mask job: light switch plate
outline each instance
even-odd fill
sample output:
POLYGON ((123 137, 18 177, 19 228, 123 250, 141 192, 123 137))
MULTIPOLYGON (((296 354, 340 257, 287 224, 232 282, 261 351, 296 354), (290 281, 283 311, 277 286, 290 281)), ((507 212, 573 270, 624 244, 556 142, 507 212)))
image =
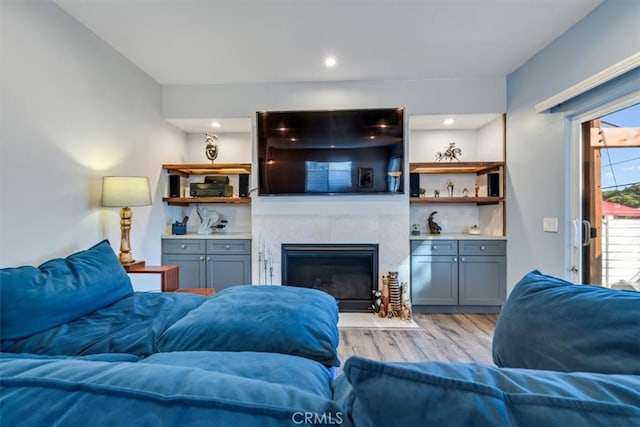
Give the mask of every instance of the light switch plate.
POLYGON ((543 221, 543 231, 546 232, 552 232, 557 233, 558 231, 558 218, 544 218, 543 221))

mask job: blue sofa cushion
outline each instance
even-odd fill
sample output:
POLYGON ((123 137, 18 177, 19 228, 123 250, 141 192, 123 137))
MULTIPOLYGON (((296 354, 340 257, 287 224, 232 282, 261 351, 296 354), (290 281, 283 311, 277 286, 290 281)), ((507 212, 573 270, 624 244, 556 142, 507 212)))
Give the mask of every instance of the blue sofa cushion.
POLYGON ((38 267, 28 266, 0 269, 1 340, 10 340, 22 338, 64 324, 108 305, 133 293, 132 287, 129 277, 106 239, 86 250, 73 254, 66 258, 49 260, 38 267))
POLYGON ((28 353, 69 356, 108 353, 128 353, 143 357, 157 352, 156 341, 168 327, 205 301, 207 297, 185 293, 138 292, 121 299, 110 305, 64 324, 13 342, 2 347, 3 351, 18 353, 28 353))
POLYGON ((613 290, 596 286, 573 284, 564 280, 533 271, 524 276, 516 285, 502 309, 495 328, 492 348, 494 361, 498 366, 574 372, 581 371, 640 375, 640 292, 613 290))
POLYGON ((341 409, 329 399, 300 389, 296 387, 196 368, 141 363, 84 361, 80 360, 38 360, 0 359, 0 403, 3 425, 27 426, 66 426, 89 425, 95 427, 127 426, 131 425, 179 427, 186 426, 300 426, 308 416, 314 425, 348 425, 342 418, 341 409))
POLYGON ((339 366, 337 350, 339 340, 337 302, 331 295, 318 290, 287 286, 266 286, 244 285, 227 288, 210 298, 170 327, 159 339, 158 347, 161 352, 200 350, 221 351, 248 351, 290 354, 314 360, 328 366, 339 366))
POLYGON ((144 359, 139 363, 162 365, 190 367, 247 378, 264 381, 269 383, 295 387, 328 399, 332 399, 331 385, 334 378, 334 370, 312 360, 296 356, 275 353, 190 351, 186 352, 157 353, 144 359))
POLYGON ((477 363, 420 362, 416 363, 388 363, 352 357, 345 363, 344 372, 353 390, 348 412, 356 425, 377 426, 397 425, 402 426, 532 426, 594 426, 598 425, 633 426, 640 425, 640 377, 628 375, 608 375, 589 373, 565 373, 519 369, 499 368, 477 363))

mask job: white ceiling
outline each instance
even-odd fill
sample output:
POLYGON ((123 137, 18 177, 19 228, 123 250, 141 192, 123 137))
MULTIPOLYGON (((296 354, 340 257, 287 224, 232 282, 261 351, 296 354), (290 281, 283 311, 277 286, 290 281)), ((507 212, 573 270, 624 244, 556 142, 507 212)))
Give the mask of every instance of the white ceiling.
POLYGON ((508 75, 562 34, 600 4, 601 0, 262 0, 53 0, 63 9, 162 85, 187 85, 235 83, 470 78, 508 75), (337 66, 329 69, 322 64, 327 55, 336 56, 337 66))

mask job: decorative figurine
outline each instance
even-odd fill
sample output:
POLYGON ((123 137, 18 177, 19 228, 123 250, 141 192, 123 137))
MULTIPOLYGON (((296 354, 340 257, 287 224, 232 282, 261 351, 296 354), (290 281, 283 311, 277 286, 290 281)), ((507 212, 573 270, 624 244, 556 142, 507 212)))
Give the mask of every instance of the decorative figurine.
POLYGON ((426 188, 422 187, 420 187, 419 190, 419 197, 425 197, 426 195, 426 188))
POLYGON ((402 300, 400 316, 402 320, 412 320, 412 310, 408 283, 404 282, 401 285, 401 302, 402 300))
POLYGON ((429 230, 431 234, 440 234, 441 228, 433 219, 434 215, 437 214, 437 211, 434 211, 429 215, 428 220, 428 224, 429 230))
POLYGON ((466 188, 463 188, 462 195, 463 193, 463 197, 468 197, 468 196, 469 191, 468 188, 464 187, 466 188))
POLYGON ((434 190, 434 198, 439 198, 440 194, 439 190, 435 189, 437 190, 434 190))
POLYGON ((418 224, 412 224, 411 236, 412 235, 420 235, 420 225, 418 224))
POLYGON ((475 196, 476 198, 479 197, 479 186, 476 182, 475 187, 475 196))
POLYGON ((218 156, 218 145, 214 142, 218 139, 217 135, 208 133, 204 135, 206 137, 205 141, 206 145, 205 149, 207 158, 213 163, 218 156))
POLYGON ((372 291, 373 295, 373 301, 371 306, 370 307, 375 314, 379 313, 381 309, 382 300, 381 298, 382 294, 380 290, 376 289, 372 291))
POLYGON ((389 288, 389 308, 387 313, 387 317, 399 317, 401 313, 401 290, 398 278, 398 272, 388 272, 389 288))
POLYGON ((386 276, 382 276, 382 285, 381 296, 382 302, 379 313, 380 317, 387 317, 388 311, 390 309, 389 304, 389 280, 386 276))
POLYGON ((456 160, 461 160, 457 157, 462 155, 461 149, 456 147, 455 146, 455 142, 450 142, 448 148, 442 153, 437 151, 435 158, 436 161, 440 161, 444 159, 451 161, 455 159, 456 160))

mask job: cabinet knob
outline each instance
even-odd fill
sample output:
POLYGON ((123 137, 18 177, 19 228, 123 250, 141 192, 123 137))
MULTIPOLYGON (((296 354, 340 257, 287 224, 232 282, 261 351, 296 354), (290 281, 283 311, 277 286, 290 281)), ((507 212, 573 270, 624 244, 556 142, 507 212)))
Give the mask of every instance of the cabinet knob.
POLYGON ((225 249, 230 249, 230 245, 226 244, 228 245, 225 245, 225 249))
POLYGON ((485 246, 480 246, 480 250, 483 251, 485 250, 485 246))
POLYGON ((211 260, 211 257, 206 257, 206 260, 209 261, 211 260))
POLYGON ((200 256, 199 259, 201 261, 205 260, 204 259, 204 256, 200 256))
POLYGON ((433 245, 432 248, 432 250, 436 251, 438 248, 436 245, 433 245))
POLYGON ((461 262, 464 262, 465 260, 464 256, 463 258, 462 256, 460 259, 461 262))
POLYGON ((182 244, 180 245, 181 249, 186 249, 186 245, 184 244, 182 244))
POLYGON ((454 257, 453 260, 453 262, 457 262, 458 261, 456 257, 454 257))

